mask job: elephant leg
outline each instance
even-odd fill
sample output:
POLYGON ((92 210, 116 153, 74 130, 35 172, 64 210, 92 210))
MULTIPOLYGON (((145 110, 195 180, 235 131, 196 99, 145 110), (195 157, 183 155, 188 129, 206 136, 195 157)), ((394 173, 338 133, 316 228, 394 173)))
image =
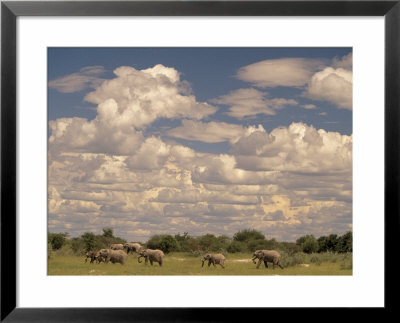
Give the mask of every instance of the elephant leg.
POLYGON ((262 261, 262 259, 259 259, 259 261, 256 268, 258 269, 262 261))
POLYGON ((163 261, 161 259, 159 262, 159 266, 162 267, 162 265, 163 261))
POLYGON ((153 260, 151 258, 150 261, 151 266, 153 266, 153 260))
POLYGON ((266 260, 262 261, 264 262, 265 268, 268 268, 268 265, 266 260))
POLYGON ((211 260, 209 260, 208 265, 209 268, 211 264, 211 260))

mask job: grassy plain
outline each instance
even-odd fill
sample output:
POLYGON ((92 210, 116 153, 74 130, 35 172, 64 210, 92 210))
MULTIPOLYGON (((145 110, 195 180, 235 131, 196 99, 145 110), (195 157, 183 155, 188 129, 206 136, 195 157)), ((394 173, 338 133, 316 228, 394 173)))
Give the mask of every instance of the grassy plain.
MULTIPOLYGON (((69 255, 53 255, 48 262, 48 275, 352 275, 351 255, 330 255, 324 254, 304 255, 302 259, 302 263, 291 265, 282 270, 278 267, 274 270, 272 264, 268 264, 270 268, 265 268, 263 263, 258 270, 255 265, 250 261, 251 253, 238 253, 226 255, 225 270, 218 265, 215 269, 212 265, 208 267, 206 262, 202 269, 201 264, 200 257, 195 257, 186 253, 172 253, 165 256, 162 268, 156 263, 152 266, 143 263, 138 263, 136 255, 129 255, 127 263, 123 266, 119 264, 106 263, 95 264, 85 263, 84 257, 69 255)), ((284 257, 281 262, 285 264, 284 257)), ((287 264, 289 259, 286 259, 287 264)))

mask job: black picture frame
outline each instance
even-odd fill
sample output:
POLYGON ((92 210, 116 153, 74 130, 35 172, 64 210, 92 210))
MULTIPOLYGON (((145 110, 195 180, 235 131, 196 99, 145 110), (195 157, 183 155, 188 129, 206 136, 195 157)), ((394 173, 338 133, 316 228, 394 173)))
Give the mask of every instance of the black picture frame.
MULTIPOLYGON (((196 308, 29 308, 16 308, 17 291, 16 286, 16 202, 17 178, 16 167, 17 163, 16 148, 17 137, 16 118, 17 109, 16 94, 16 19, 20 16, 384 16, 385 20, 385 308, 367 314, 381 318, 381 311, 396 310, 396 296, 391 291, 399 285, 399 276, 395 269, 398 247, 395 239, 399 233, 399 207, 400 151, 399 147, 400 73, 400 0, 390 1, 381 1, 88 1, 68 2, 45 1, 41 2, 5 1, 1 3, 1 241, 1 321, 10 322, 84 322, 88 321, 105 322, 151 321, 156 322, 217 321, 235 321, 239 319, 239 314, 252 315, 247 318, 258 320, 260 316, 266 315, 265 311, 271 311, 268 315, 284 317, 288 309, 272 309, 216 308, 212 309, 196 308)), ((335 309, 326 309, 331 317, 337 315, 335 309)))

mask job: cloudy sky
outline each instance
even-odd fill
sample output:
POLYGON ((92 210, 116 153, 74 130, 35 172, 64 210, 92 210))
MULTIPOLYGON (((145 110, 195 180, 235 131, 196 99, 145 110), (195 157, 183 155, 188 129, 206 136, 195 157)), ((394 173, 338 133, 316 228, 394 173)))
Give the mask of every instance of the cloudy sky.
POLYGON ((188 232, 195 236, 207 233, 232 235, 239 230, 253 228, 265 234, 267 238, 292 241, 305 234, 324 235, 332 233, 342 234, 352 228, 352 48, 48 48, 48 112, 49 120, 48 153, 48 224, 50 232, 69 232, 72 237, 87 231, 100 233, 103 227, 113 227, 116 235, 131 241, 144 241, 153 234, 188 232))

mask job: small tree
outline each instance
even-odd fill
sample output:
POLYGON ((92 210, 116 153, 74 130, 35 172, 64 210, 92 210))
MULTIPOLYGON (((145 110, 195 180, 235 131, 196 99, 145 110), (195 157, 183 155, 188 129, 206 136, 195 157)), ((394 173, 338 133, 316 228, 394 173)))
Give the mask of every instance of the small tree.
POLYGON ((163 236, 162 236, 159 242, 159 247, 163 252, 168 253, 172 251, 178 251, 179 249, 179 245, 175 238, 173 236, 169 235, 165 235, 163 236))
POLYGON ((253 229, 243 229, 245 230, 238 231, 238 232, 234 234, 233 239, 236 241, 240 241, 257 240, 264 240, 265 238, 265 236, 260 232, 253 229))
POLYGON ((328 237, 324 236, 320 236, 322 237, 319 237, 317 241, 318 241, 319 246, 318 251, 319 253, 328 251, 328 237))
POLYGON ((70 242, 71 248, 74 254, 80 255, 84 253, 86 249, 86 246, 84 241, 79 237, 80 238, 77 237, 73 238, 72 238, 70 242))
POLYGON ((83 240, 85 247, 85 251, 90 251, 95 249, 96 239, 96 235, 90 232, 85 232, 81 237, 82 241, 83 240))
POLYGON ((341 236, 338 238, 338 242, 336 247, 336 251, 341 253, 352 252, 352 232, 350 231, 345 234, 341 236))
POLYGON ((148 240, 146 244, 147 248, 154 249, 158 249, 160 248, 160 244, 161 236, 159 235, 155 235, 151 236, 149 240, 148 240))
POLYGON ((188 234, 188 232, 184 232, 183 236, 182 234, 181 236, 180 233, 179 233, 174 236, 175 240, 177 241, 180 246, 180 250, 183 251, 189 251, 191 250, 189 244, 191 238, 188 234))
POLYGON ((332 234, 327 237, 327 247, 328 251, 335 252, 336 252, 336 248, 339 241, 338 242, 338 238, 336 234, 332 234))
POLYGON ((204 250, 209 250, 211 245, 216 242, 217 242, 217 239, 215 235, 211 234, 207 234, 200 237, 199 238, 199 245, 201 249, 201 250, 206 251, 204 250))
POLYGON ((243 243, 234 240, 234 241, 231 242, 227 248, 227 251, 230 253, 237 253, 243 251, 244 248, 243 243))
POLYGON ((52 247, 53 250, 58 250, 62 248, 62 247, 66 242, 66 238, 68 234, 69 233, 49 233, 48 236, 48 243, 50 243, 52 247))
POLYGON ((313 253, 318 251, 319 246, 318 242, 313 235, 309 235, 302 237, 300 241, 301 241, 301 245, 303 252, 308 253, 313 253))
POLYGON ((103 236, 109 238, 114 238, 113 233, 113 229, 111 228, 105 228, 101 229, 103 230, 103 236))

